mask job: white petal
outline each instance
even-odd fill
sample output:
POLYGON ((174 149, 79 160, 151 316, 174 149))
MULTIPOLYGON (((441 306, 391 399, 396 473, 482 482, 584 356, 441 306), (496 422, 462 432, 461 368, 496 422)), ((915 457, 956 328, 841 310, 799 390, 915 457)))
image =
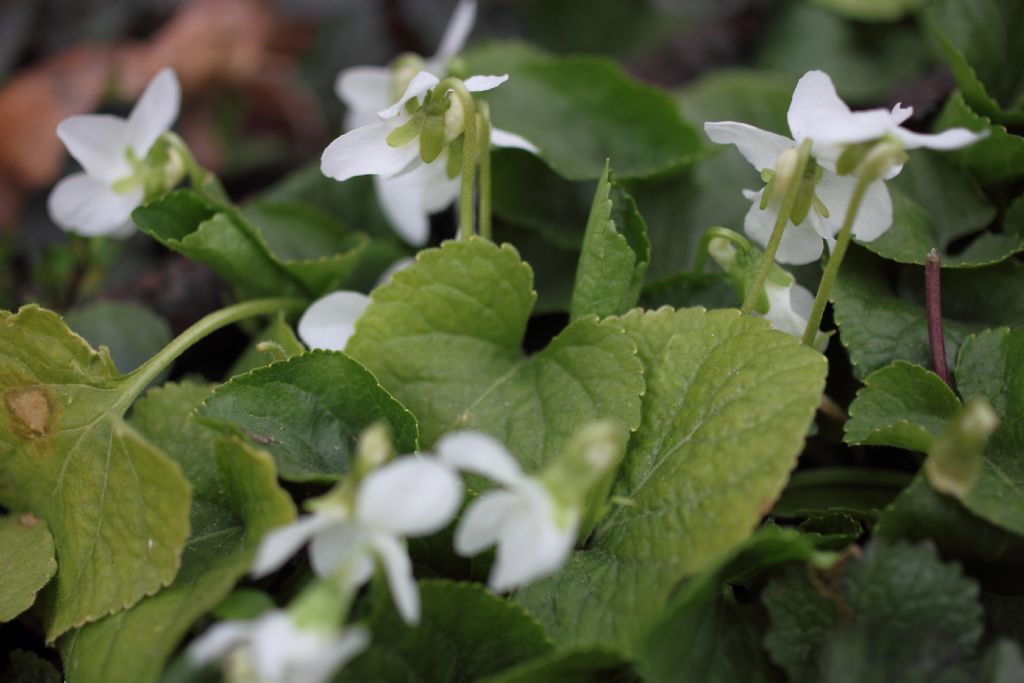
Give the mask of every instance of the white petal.
POLYGON ((369 297, 359 292, 347 291, 338 291, 327 295, 317 300, 306 309, 297 326, 298 336, 308 348, 315 348, 340 351, 344 349, 347 342, 354 332, 356 322, 371 302, 369 297))
POLYGON ((346 663, 365 650, 371 642, 369 631, 362 627, 356 626, 347 629, 340 635, 325 641, 319 648, 316 656, 305 659, 296 666, 293 677, 290 681, 297 683, 324 683, 332 678, 333 674, 343 668, 346 663))
POLYGON ((783 152, 794 147, 794 142, 788 138, 746 124, 728 121, 721 122, 706 122, 704 126, 705 132, 712 141, 719 144, 734 144, 745 158, 758 170, 774 169, 778 158, 783 152))
POLYGON ((288 682, 295 680, 291 674, 306 660, 318 656, 323 644, 327 640, 322 635, 299 628, 288 613, 281 609, 261 615, 253 634, 250 652, 260 680, 288 682))
POLYGON ((447 153, 446 149, 440 158, 429 164, 418 165, 410 172, 386 179, 378 178, 376 183, 377 195, 383 211, 397 233, 413 246, 423 246, 429 238, 429 215, 449 207, 458 196, 460 188, 460 178, 448 178, 446 173, 447 153))
POLYGON ((385 177, 394 176, 410 169, 419 159, 419 145, 411 143, 397 148, 388 145, 386 139, 392 128, 387 122, 378 122, 349 132, 337 138, 324 150, 321 160, 321 171, 327 176, 340 181, 361 175, 379 175, 385 177))
POLYGON ((100 236, 127 237, 134 233, 130 219, 131 212, 143 201, 143 189, 122 193, 116 192, 102 181, 84 173, 74 173, 60 180, 49 195, 47 205, 52 220, 63 230, 87 236, 100 236))
POLYGON ((475 21, 477 9, 477 4, 475 0, 460 0, 449 21, 434 57, 437 61, 446 61, 460 52, 464 46, 475 21))
POLYGON ((507 487, 514 487, 525 479, 518 462, 500 441, 484 433, 469 431, 448 433, 438 441, 435 447, 438 457, 445 465, 460 470, 484 476, 507 487))
MULTIPOLYGON (((859 241, 870 241, 875 239, 890 228, 893 220, 893 211, 890 195, 883 181, 879 180, 871 184, 865 194, 853 226, 853 234, 859 241)), ((819 222, 827 226, 828 235, 834 237, 840 230, 856 185, 856 178, 826 173, 816 188, 816 194, 829 211, 829 217, 819 222)))
POLYGON ((467 557, 474 556, 486 548, 497 543, 503 525, 506 519, 515 509, 516 494, 503 490, 494 490, 486 492, 468 506, 463 515, 454 536, 454 548, 457 554, 467 557))
POLYGON ((462 499, 462 484, 457 474, 431 457, 403 456, 369 473, 360 485, 356 502, 356 515, 360 524, 393 532, 406 536, 422 536, 436 532, 448 525, 457 511, 462 499))
POLYGON ((397 609, 405 622, 411 625, 418 624, 420 616, 420 602, 418 590, 412 570, 412 565, 405 547, 396 537, 388 534, 375 534, 372 541, 374 547, 383 564, 391 593, 397 609))
POLYGON ((895 132, 906 149, 913 149, 922 147, 939 150, 953 150, 968 146, 986 137, 988 133, 987 131, 976 132, 963 128, 948 129, 937 134, 922 134, 900 128, 895 132))
POLYGON ((791 133, 796 141, 801 141, 808 137, 816 140, 815 136, 809 132, 808 125, 830 117, 842 117, 850 113, 850 109, 839 97, 829 76, 821 71, 814 70, 807 73, 799 80, 794 91, 787 117, 791 133))
POLYGON ((377 281, 375 286, 381 286, 390 282, 394 275, 415 263, 415 259, 410 257, 405 257, 397 260, 388 267, 380 276, 377 281))
MULTIPOLYGON (((793 306, 793 295, 798 285, 781 286, 768 282, 764 285, 769 304, 769 308, 763 317, 771 322, 776 330, 798 337, 802 336, 807 321, 806 316, 802 317, 798 315, 793 306)), ((801 287, 802 292, 810 296, 809 292, 801 287)), ((813 297, 811 297, 811 305, 813 305, 813 297)), ((798 299, 802 294, 797 294, 798 299)), ((801 300, 801 304, 805 302, 801 300)))
POLYGON ((181 87, 174 70, 170 68, 164 68, 152 79, 132 110, 127 120, 128 134, 128 142, 138 159, 144 159, 157 138, 172 127, 180 111, 181 95, 181 87))
MULTIPOLYGON (((822 239, 814 229, 810 220, 806 220, 797 227, 790 222, 785 226, 775 260, 784 264, 802 264, 814 262, 820 257, 823 251, 822 239)), ((744 231, 752 239, 764 248, 773 230, 778 214, 777 208, 770 205, 763 210, 759 208, 761 192, 753 196, 753 203, 745 218, 744 231)))
POLYGON ((525 138, 514 133, 497 128, 492 128, 491 133, 491 146, 499 148, 506 148, 521 149, 535 154, 539 154, 540 150, 531 142, 525 138))
POLYGON ((578 514, 567 526, 562 527, 555 523, 551 498, 541 485, 531 481, 529 487, 521 491, 527 495, 525 503, 519 511, 508 519, 503 527, 494 565, 488 582, 491 588, 498 592, 505 592, 555 572, 565 563, 575 543, 579 520, 578 514))
POLYGON ((804 125, 808 136, 814 140, 816 155, 820 146, 830 149, 843 145, 853 144, 875 140, 897 129, 892 120, 890 113, 882 108, 839 115, 835 114, 822 116, 816 119, 808 119, 804 125))
POLYGON ((340 100, 350 109, 367 110, 376 112, 389 106, 390 102, 390 95, 391 71, 388 67, 368 66, 358 66, 342 70, 335 81, 335 91, 340 100))
POLYGON ((389 119, 394 118, 401 113, 406 103, 414 98, 417 98, 424 95, 438 85, 439 79, 435 76, 427 71, 419 71, 411 80, 405 91, 401 96, 397 102, 379 112, 378 115, 381 119, 389 119))
POLYGON ((304 515, 294 522, 272 530, 263 537, 249 575, 259 578, 277 570, 316 534, 339 522, 335 518, 321 514, 304 515))
POLYGON ((478 75, 467 78, 464 82, 466 89, 470 92, 481 92, 490 90, 499 86, 508 80, 509 76, 505 74, 503 75, 478 75))
POLYGON ((195 639, 189 646, 186 653, 189 662, 196 666, 204 666, 222 658, 239 644, 245 642, 249 637, 253 629, 253 623, 242 621, 225 621, 216 624, 210 628, 201 636, 195 639))
POLYGON ((894 124, 899 125, 903 123, 913 115, 913 107, 903 107, 901 103, 897 103, 890 112, 891 119, 894 124))
POLYGON ((448 178, 446 168, 449 152, 447 147, 441 156, 431 164, 425 165, 421 184, 423 195, 423 206, 428 214, 438 213, 450 207, 459 196, 461 188, 461 177, 448 178))
POLYGON ((373 562, 369 552, 369 536, 361 527, 354 523, 342 523, 331 527, 316 535, 310 545, 309 558, 314 571, 318 576, 326 577, 344 568, 350 573, 349 580, 351 586, 362 586, 373 574, 373 562))
POLYGON ((115 115, 75 115, 61 121, 57 128, 56 133, 70 153, 90 176, 110 184, 132 172, 126 153, 128 146, 128 123, 115 115))

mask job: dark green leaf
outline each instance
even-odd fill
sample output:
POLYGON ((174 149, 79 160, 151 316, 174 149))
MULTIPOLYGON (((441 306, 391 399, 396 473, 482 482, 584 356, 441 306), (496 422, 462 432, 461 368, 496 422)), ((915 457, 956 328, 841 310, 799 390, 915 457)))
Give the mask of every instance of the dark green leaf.
POLYGON ((414 416, 380 386, 376 378, 359 363, 340 352, 314 350, 236 377, 216 390, 196 413, 203 421, 229 430, 236 429, 273 454, 281 478, 292 481, 331 481, 348 470, 360 431, 378 421, 385 421, 390 425, 399 453, 410 453, 417 450, 417 426, 414 416))
POLYGON ((70 311, 64 315, 66 324, 95 348, 106 346, 121 373, 132 371, 158 352, 172 339, 171 329, 167 322, 149 309, 134 303, 109 300, 102 300, 70 311))
POLYGON ((795 472, 772 511, 774 518, 795 519, 830 513, 844 513, 859 519, 874 519, 878 512, 887 507, 910 481, 911 476, 905 473, 887 470, 874 470, 860 467, 854 468, 831 467, 795 472))
POLYGON ((983 185, 987 185, 1019 178, 1024 175, 1024 137, 1009 133, 1005 126, 993 124, 990 118, 974 112, 966 102, 962 93, 957 90, 947 101, 935 125, 936 131, 957 127, 963 127, 976 131, 989 131, 986 138, 964 148, 947 153, 950 159, 973 174, 983 185))
POLYGON ((482 680, 481 683, 630 683, 637 680, 629 665, 620 655, 607 651, 595 650, 562 650, 549 655, 530 660, 482 680))

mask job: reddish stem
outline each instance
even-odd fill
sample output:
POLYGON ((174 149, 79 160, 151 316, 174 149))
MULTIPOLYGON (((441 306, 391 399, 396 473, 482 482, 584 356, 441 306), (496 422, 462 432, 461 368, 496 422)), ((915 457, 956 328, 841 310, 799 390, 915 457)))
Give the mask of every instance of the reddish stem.
POLYGON ((933 248, 926 256, 925 275, 925 301, 927 314, 928 334, 934 370, 946 384, 952 388, 952 383, 947 364, 943 327, 941 304, 941 258, 939 252, 933 248))

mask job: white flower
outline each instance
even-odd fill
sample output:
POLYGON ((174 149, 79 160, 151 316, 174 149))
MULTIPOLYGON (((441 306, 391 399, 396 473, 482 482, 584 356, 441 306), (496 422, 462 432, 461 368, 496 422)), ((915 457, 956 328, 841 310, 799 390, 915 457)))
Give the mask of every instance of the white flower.
POLYGON ((346 129, 350 130, 377 122, 376 113, 389 106, 408 84, 401 81, 403 74, 408 78, 418 71, 425 71, 439 78, 446 74, 448 61, 462 50, 474 23, 477 9, 476 0, 460 0, 446 28, 437 51, 434 56, 425 60, 409 59, 412 73, 408 73, 409 69, 374 66, 359 66, 346 69, 341 72, 335 82, 335 90, 338 96, 347 106, 346 129))
POLYGON ((496 558, 489 580, 490 588, 503 593, 555 572, 564 564, 574 546, 582 512, 577 508, 559 504, 541 481, 523 473, 518 463, 500 442, 484 434, 473 432, 457 432, 443 437, 437 444, 438 457, 451 467, 490 478, 504 488, 487 491, 469 505, 456 531, 454 540, 456 553, 466 556, 472 556, 497 543, 496 558))
POLYGON ((391 592, 399 612, 408 623, 417 623, 419 618, 419 596, 403 538, 430 535, 446 527, 457 511, 462 499, 462 486, 457 476, 447 467, 429 458, 414 456, 403 456, 368 473, 361 481, 352 501, 336 497, 323 499, 312 514, 303 516, 293 523, 272 531, 262 540, 252 571, 253 576, 263 576, 279 568, 304 544, 310 542, 309 555, 314 572, 321 577, 328 577, 339 571, 346 571, 352 586, 360 586, 372 577, 375 556, 383 565, 391 592))
MULTIPOLYGON (((402 56, 394 67, 360 66, 342 70, 335 83, 336 94, 347 106, 346 129, 351 130, 378 123, 378 113, 386 109, 406 90, 418 72, 424 72, 439 80, 447 74, 447 64, 464 46, 475 20, 477 4, 474 0, 461 0, 451 18, 435 56, 424 60, 412 55, 402 56)), ((448 152, 447 148, 438 159, 397 175, 376 175, 374 182, 379 202, 386 217, 400 235, 412 246, 423 246, 429 237, 429 215, 444 210, 457 199, 460 189, 459 175, 449 176, 448 152)), ((539 151, 534 145, 520 136, 500 129, 492 129, 490 144, 495 147, 523 149, 535 154, 539 151)))
POLYGON ((218 623, 191 644, 186 652, 189 660, 194 666, 203 666, 222 659, 228 680, 261 683, 321 683, 330 679, 333 674, 369 645, 370 637, 365 628, 354 627, 338 632, 328 633, 300 628, 286 611, 272 610, 251 621, 229 621, 218 623))
POLYGON ((351 291, 337 291, 318 299, 309 306, 301 317, 297 326, 298 336, 308 348, 314 348, 343 351, 348 340, 354 334, 356 321, 370 304, 370 298, 362 293, 351 291))
POLYGON ((145 180, 138 168, 158 138, 172 127, 180 109, 180 86, 173 70, 165 68, 154 77, 126 119, 110 115, 77 115, 64 120, 57 126, 57 134, 73 157, 80 163, 84 170, 62 179, 53 189, 48 199, 48 210, 53 221, 64 230, 87 236, 109 235, 117 237, 127 237, 134 231, 129 215, 145 198, 145 180))
MULTIPOLYGON (((806 216, 795 225, 792 220, 786 224, 776 258, 779 263, 800 264, 813 262, 823 254, 822 239, 831 247, 840 228, 858 179, 854 176, 837 175, 835 165, 846 146, 892 135, 908 148, 927 146, 944 149, 971 144, 978 136, 963 129, 955 129, 932 136, 907 131, 899 127, 912 110, 898 106, 891 112, 880 110, 853 113, 839 98, 828 76, 820 71, 812 71, 801 78, 795 89, 788 115, 792 139, 738 122, 706 122, 704 131, 715 143, 736 145, 742 155, 760 171, 774 172, 782 154, 799 147, 805 139, 812 139, 812 157, 809 172, 795 182, 803 182, 813 198, 806 216)), ((883 181, 879 179, 869 185, 853 224, 853 236, 864 243, 876 239, 891 227, 893 214, 891 198, 883 181)), ((765 199, 765 187, 758 192, 744 191, 745 196, 754 202, 744 222, 745 233, 762 245, 766 244, 775 225, 782 199, 777 192, 765 199)), ((894 166, 886 176, 891 177, 900 171, 894 166)))

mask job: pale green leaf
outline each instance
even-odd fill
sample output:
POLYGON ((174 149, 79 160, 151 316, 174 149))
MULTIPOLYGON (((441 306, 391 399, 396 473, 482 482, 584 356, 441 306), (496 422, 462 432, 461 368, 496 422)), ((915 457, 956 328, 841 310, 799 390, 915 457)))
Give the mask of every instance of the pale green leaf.
POLYGON ((643 422, 632 438, 613 493, 628 500, 601 520, 585 549, 575 552, 560 573, 517 592, 516 600, 538 616, 561 646, 583 647, 600 646, 630 653, 656 618, 677 581, 708 568, 746 540, 779 495, 803 445, 804 436, 820 399, 826 368, 824 358, 786 335, 771 330, 766 321, 740 316, 737 311, 672 310, 667 308, 652 313, 632 312, 621 321, 638 347, 648 388, 643 397, 643 422))
POLYGON ((0 312, 0 373, 5 407, 0 425, 0 501, 11 509, 31 512, 46 521, 54 538, 60 569, 46 597, 47 634, 50 641, 71 628, 125 608, 171 582, 179 566, 180 555, 188 533, 189 486, 179 466, 120 419, 138 389, 130 376, 119 376, 108 354, 94 351, 67 328, 56 314, 28 305, 15 314, 0 312))
POLYGON ((521 343, 534 299, 531 270, 508 244, 500 247, 481 239, 444 243, 440 248, 421 251, 414 265, 396 274, 392 282, 373 291, 371 304, 360 318, 346 351, 372 371, 384 387, 418 418, 422 445, 428 449, 443 433, 458 429, 478 429, 502 439, 528 471, 537 471, 566 445, 579 428, 594 420, 609 419, 633 429, 638 423, 643 380, 634 344, 614 322, 600 323, 589 317, 572 323, 543 350, 527 358, 522 352, 521 343))
POLYGON ((0 559, 0 623, 9 621, 30 607, 34 602, 37 594, 55 574, 57 566, 54 556, 54 542, 45 523, 30 513, 0 516, 0 545, 3 549, 0 559))

